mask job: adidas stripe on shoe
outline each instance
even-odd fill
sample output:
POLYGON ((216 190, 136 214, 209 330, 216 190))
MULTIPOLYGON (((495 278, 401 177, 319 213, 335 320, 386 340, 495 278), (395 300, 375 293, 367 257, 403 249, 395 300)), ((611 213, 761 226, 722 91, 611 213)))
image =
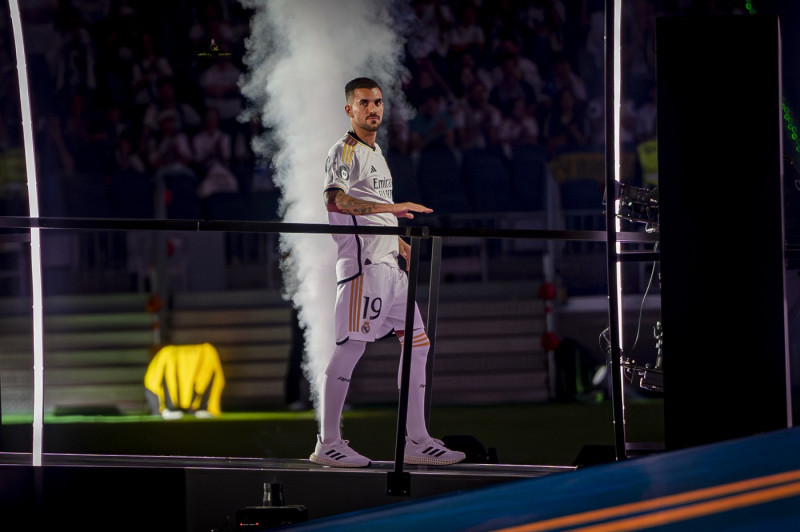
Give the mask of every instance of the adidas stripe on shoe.
POLYGON ((318 464, 335 467, 365 467, 370 465, 370 460, 355 451, 349 447, 348 440, 339 440, 330 444, 323 444, 318 434, 315 450, 310 456, 310 460, 318 464))
POLYGON ((406 436, 406 444, 404 454, 404 464, 450 465, 462 461, 466 457, 465 453, 448 449, 442 441, 432 438, 419 443, 413 441, 406 436))

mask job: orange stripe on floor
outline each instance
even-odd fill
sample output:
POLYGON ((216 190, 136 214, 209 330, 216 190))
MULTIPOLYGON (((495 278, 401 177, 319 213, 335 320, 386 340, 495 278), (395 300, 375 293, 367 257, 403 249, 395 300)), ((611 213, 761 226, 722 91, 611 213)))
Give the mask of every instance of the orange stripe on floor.
MULTIPOLYGON (((686 507, 660 512, 656 515, 675 512, 670 521, 705 515, 729 509, 736 506, 728 506, 727 501, 736 499, 735 505, 750 505, 800 494, 800 469, 788 472, 745 480, 653 499, 585 512, 502 529, 502 532, 533 532, 580 525, 602 520, 618 518, 634 513, 660 510, 670 506, 693 503, 701 500, 727 496, 739 492, 758 489, 763 491, 748 493, 686 507), (695 507, 706 513, 674 517, 695 507), (761 488, 794 482, 794 483, 765 490, 761 488)), ((606 530, 630 530, 652 525, 652 523, 632 526, 632 528, 620 528, 622 521, 615 522, 582 529, 595 531, 606 530)), ((657 517, 654 515, 626 518, 626 521, 657 517)))
POLYGON ((623 519, 603 524, 576 529, 572 532, 611 532, 637 530, 700 517, 764 503, 776 500, 800 495, 800 481, 791 484, 745 493, 724 498, 656 512, 651 514, 623 519))

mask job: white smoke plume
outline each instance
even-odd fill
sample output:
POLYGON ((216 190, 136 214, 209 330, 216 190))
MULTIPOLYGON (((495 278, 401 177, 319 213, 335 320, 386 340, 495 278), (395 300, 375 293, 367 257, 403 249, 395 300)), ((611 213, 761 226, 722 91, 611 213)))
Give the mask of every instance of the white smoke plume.
MULTIPOLYGON (((284 223, 328 223, 322 197, 325 161, 329 148, 350 127, 345 111, 344 85, 351 79, 361 76, 371 77, 381 85, 389 114, 392 107, 405 110, 407 106, 399 87, 407 72, 402 64, 402 52, 410 11, 406 1, 341 0, 240 0, 243 6, 253 11, 244 61, 248 69, 240 84, 250 111, 258 113, 268 133, 254 142, 256 155, 272 161, 274 181, 281 192, 281 212, 284 223)), ((305 331, 306 357, 304 371, 311 385, 312 400, 318 405, 318 387, 334 345, 333 314, 335 295, 335 244, 329 234, 286 234, 280 236, 285 288, 291 296, 305 331)), ((386 123, 378 141, 385 148, 386 123)))

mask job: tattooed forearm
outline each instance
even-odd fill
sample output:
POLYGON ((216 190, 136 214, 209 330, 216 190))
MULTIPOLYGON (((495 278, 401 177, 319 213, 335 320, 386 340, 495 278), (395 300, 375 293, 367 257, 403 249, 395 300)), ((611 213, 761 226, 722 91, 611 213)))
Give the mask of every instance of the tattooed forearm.
POLYGON ((375 203, 355 198, 340 191, 335 196, 335 205, 338 211, 345 214, 354 215, 366 215, 378 212, 384 212, 385 205, 375 203))

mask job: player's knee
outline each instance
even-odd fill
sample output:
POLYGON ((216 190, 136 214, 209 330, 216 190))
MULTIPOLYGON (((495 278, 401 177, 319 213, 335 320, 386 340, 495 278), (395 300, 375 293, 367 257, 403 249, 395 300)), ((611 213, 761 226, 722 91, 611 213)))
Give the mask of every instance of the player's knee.
POLYGON ((336 346, 326 369, 325 373, 329 378, 338 379, 346 379, 348 382, 357 363, 365 349, 365 343, 351 340, 336 346))
MULTIPOLYGON (((426 346, 430 344, 429 339, 424 328, 420 328, 418 329, 414 329, 413 336, 413 346, 420 346, 424 345, 426 346)), ((405 330, 396 330, 395 333, 401 343, 405 340, 405 330)))
POLYGON ((417 348, 424 348, 427 350, 430 344, 430 341, 424 329, 415 329, 413 337, 413 342, 412 347, 417 348))

